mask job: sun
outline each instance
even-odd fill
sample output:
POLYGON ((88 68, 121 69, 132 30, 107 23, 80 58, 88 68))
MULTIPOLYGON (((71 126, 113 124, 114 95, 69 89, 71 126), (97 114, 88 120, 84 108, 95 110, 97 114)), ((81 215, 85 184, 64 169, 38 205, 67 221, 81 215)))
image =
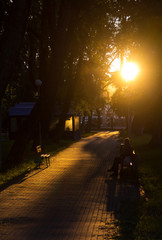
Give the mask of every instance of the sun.
POLYGON ((121 70, 121 74, 123 78, 127 82, 131 81, 135 79, 139 72, 139 68, 137 64, 132 62, 125 62, 122 67, 121 70))

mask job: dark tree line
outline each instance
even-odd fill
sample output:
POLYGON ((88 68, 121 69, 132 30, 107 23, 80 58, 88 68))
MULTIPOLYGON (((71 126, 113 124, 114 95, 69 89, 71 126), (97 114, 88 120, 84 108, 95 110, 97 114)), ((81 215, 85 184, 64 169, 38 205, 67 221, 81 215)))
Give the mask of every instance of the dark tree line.
MULTIPOLYGON (((53 112, 57 102, 59 101, 63 103, 62 112, 57 130, 57 138, 60 139, 62 134, 67 113, 73 101, 79 104, 81 98, 88 104, 89 98, 86 94, 82 95, 77 94, 78 84, 85 77, 90 81, 94 90, 94 94, 98 94, 95 86, 99 87, 98 92, 101 86, 99 73, 93 71, 97 63, 104 62, 104 58, 108 47, 107 39, 102 40, 101 36, 110 38, 112 34, 110 30, 111 25, 108 21, 106 5, 106 1, 102 3, 99 1, 84 1, 80 2, 63 0, 61 1, 42 1, 37 2, 23 1, 13 1, 7 14, 7 21, 2 32, 1 43, 1 51, 2 61, 5 66, 1 80, 2 89, 1 94, 1 100, 13 82, 19 87, 18 77, 22 85, 26 85, 24 89, 29 98, 27 85, 28 87, 30 82, 30 91, 34 98, 35 90, 34 82, 36 78, 40 78, 42 82, 40 97, 23 129, 18 135, 9 154, 6 164, 19 162, 21 161, 27 144, 32 137, 35 129, 37 128, 39 117, 41 118, 42 136, 45 144, 48 136, 48 132, 53 112), (84 71, 84 65, 89 64, 91 61, 91 69, 88 73, 82 74, 84 71), (6 46, 12 44, 12 39, 15 44, 11 49, 6 46), (7 42, 6 38, 11 39, 7 42), (111 34, 107 34, 108 30, 111 34)), ((95 103, 90 99, 91 110, 95 103)), ((101 97, 96 97, 96 102, 101 97)), ((87 88, 85 83, 84 88, 87 88)), ((23 99, 28 99, 23 96, 23 99)))
MULTIPOLYGON (((47 1, 43 0, 36 1, 22 0, 7 1, 1 0, 0 5, 1 16, 0 21, 0 64, 1 68, 0 77, 0 93, 2 105, 7 105, 8 98, 11 103, 18 101, 36 101, 36 92, 35 79, 41 79, 42 83, 40 97, 23 129, 17 137, 5 164, 12 163, 16 163, 21 161, 27 144, 31 139, 35 138, 34 133, 38 125, 39 117, 41 120, 43 144, 47 144, 49 129, 54 109, 57 103, 61 103, 62 108, 62 112, 55 137, 58 141, 62 136, 66 115, 70 108, 75 102, 75 108, 84 114, 89 113, 91 120, 91 113, 95 108, 100 120, 100 112, 105 103, 102 93, 104 84, 108 84, 112 81, 105 74, 108 70, 109 63, 115 55, 122 58, 125 52, 130 52, 130 57, 135 57, 139 60, 145 58, 149 68, 155 71, 145 75, 149 87, 149 81, 156 80, 153 91, 141 84, 141 89, 136 90, 145 92, 140 100, 143 105, 148 101, 151 93, 153 98, 152 109, 149 109, 145 114, 150 120, 153 115, 151 126, 154 126, 154 134, 161 125, 161 116, 158 105, 160 103, 161 91, 157 91, 161 86, 161 70, 160 66, 161 54, 160 39, 161 41, 161 14, 159 10, 161 6, 161 1, 154 3, 154 1, 133 1, 124 0, 120 1, 106 0, 102 1, 96 0, 92 1, 88 0, 79 1, 69 0, 51 0, 47 1), (153 59, 153 67, 151 68, 149 58, 153 59), (153 96, 157 90, 156 98, 153 96), (153 34, 150 33, 153 28, 153 34)), ((136 104, 136 111, 138 115, 143 116, 139 109, 136 104)))
POLYGON ((119 30, 117 38, 117 45, 119 48, 121 59, 123 53, 128 50, 129 52, 129 60, 137 62, 141 67, 141 73, 139 76, 137 83, 133 83, 130 89, 124 85, 122 87, 118 85, 118 89, 113 98, 113 105, 118 113, 123 113, 127 116, 128 103, 130 100, 131 111, 134 115, 134 129, 138 131, 140 128, 149 131, 152 135, 151 144, 155 145, 160 144, 161 140, 162 115, 160 110, 161 108, 161 97, 162 93, 161 84, 162 79, 161 62, 161 53, 162 48, 160 43, 162 38, 161 31, 162 33, 161 13, 162 1, 144 0, 134 1, 128 1, 125 0, 121 1, 114 1, 114 8, 118 9, 116 17, 120 19, 119 30), (132 92, 131 96, 128 97, 128 92, 132 92))

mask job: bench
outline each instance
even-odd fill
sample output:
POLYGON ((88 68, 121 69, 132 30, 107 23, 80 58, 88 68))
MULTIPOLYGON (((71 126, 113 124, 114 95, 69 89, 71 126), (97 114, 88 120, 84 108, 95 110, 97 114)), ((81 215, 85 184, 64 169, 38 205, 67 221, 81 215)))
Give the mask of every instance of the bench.
POLYGON ((36 146, 37 155, 36 162, 38 164, 39 168, 41 164, 45 161, 47 167, 50 166, 50 154, 44 153, 42 151, 41 145, 37 145, 39 146, 36 146))
MULTIPOLYGON (((119 164, 120 177, 124 177, 122 176, 129 177, 127 176, 134 178, 137 174, 137 157, 135 153, 135 149, 134 151, 133 149, 132 156, 126 156, 123 160, 123 161, 119 163, 119 164)), ((122 152, 124 145, 125 144, 121 144, 120 147, 120 153, 122 152)))

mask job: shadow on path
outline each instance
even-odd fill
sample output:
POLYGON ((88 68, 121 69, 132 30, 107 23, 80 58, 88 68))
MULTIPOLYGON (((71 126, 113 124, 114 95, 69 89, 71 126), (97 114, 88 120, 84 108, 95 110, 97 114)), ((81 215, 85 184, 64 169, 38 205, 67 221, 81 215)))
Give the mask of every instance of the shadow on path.
MULTIPOLYGON (((53 162, 52 166, 47 169, 47 171, 43 171, 44 169, 32 174, 21 179, 16 183, 22 183, 21 189, 23 186, 23 180, 27 179, 26 184, 32 183, 30 178, 38 173, 37 177, 32 177, 36 181, 32 191, 39 191, 34 200, 35 194, 30 197, 34 196, 32 201, 28 203, 28 192, 21 196, 21 202, 27 198, 26 203, 22 208, 19 213, 9 217, 8 219, 6 214, 0 221, 1 225, 9 226, 9 230, 14 224, 15 231, 18 235, 16 239, 30 240, 61 239, 84 239, 75 237, 75 232, 83 234, 88 237, 91 221, 95 218, 96 214, 95 209, 100 209, 101 205, 99 205, 96 198, 103 194, 105 201, 100 203, 106 206, 107 215, 113 213, 119 224, 121 240, 133 240, 133 234, 136 223, 136 217, 138 213, 138 209, 136 206, 136 192, 138 196, 138 189, 137 185, 123 182, 118 179, 108 178, 105 185, 104 181, 107 175, 106 169, 111 166, 117 150, 120 145, 117 134, 109 132, 105 133, 100 133, 95 136, 81 140, 81 142, 75 144, 70 148, 63 152, 61 156, 59 155, 56 169, 56 162, 53 162), (99 190, 102 184, 104 184, 103 193, 99 190), (104 197, 107 189, 107 199, 104 197), (40 184, 44 180, 46 184, 40 184), (98 184, 99 178, 101 182, 98 184), (128 212, 128 204, 130 205, 128 212), (95 206, 92 209, 91 205, 95 206), (88 232, 85 235, 85 230, 88 232)), ((93 221, 94 227, 99 227, 93 221)), ((9 240, 6 237, 1 239, 9 240)), ((24 188, 28 190, 28 186, 24 188)), ((105 239, 110 239, 105 236, 105 239)), ((92 239, 87 237, 86 239, 92 239)))
MULTIPOLYGON (((135 238, 136 225, 137 225, 139 209, 139 202, 140 196, 139 189, 138 178, 132 178, 126 177, 122 179, 113 177, 110 177, 108 173, 106 177, 107 191, 107 211, 110 216, 106 225, 112 225, 106 229, 112 233, 106 235, 105 239, 111 239, 111 237, 117 238, 121 240, 134 240, 135 238), (119 230, 117 232, 115 228, 119 230), (112 220, 113 224, 110 223, 112 220)), ((94 140, 90 142, 84 146, 84 150, 88 151, 96 155, 96 159, 102 159, 97 169, 90 175, 88 180, 93 179, 94 176, 104 172, 100 170, 105 167, 110 168, 113 162, 114 157, 118 155, 120 147, 120 141, 119 143, 117 135, 112 135, 112 137, 110 132, 110 136, 106 139, 98 137, 92 139, 94 140)))
POLYGON ((84 142, 82 151, 91 155, 92 157, 89 159, 82 159, 66 170, 62 176, 59 181, 52 183, 53 189, 47 197, 46 206, 44 210, 43 218, 38 218, 37 223, 30 227, 30 231, 26 232, 27 239, 36 239, 36 237, 40 239, 63 239, 67 237, 69 229, 70 231, 70 235, 74 224, 75 223, 85 220, 80 219, 83 213, 84 212, 88 211, 87 207, 90 203, 91 199, 91 189, 89 189, 90 184, 94 185, 93 184, 94 179, 101 175, 105 176, 107 165, 110 164, 111 166, 111 161, 113 158, 113 154, 114 150, 119 144, 117 141, 117 136, 111 133, 105 139, 101 136, 93 136, 91 140, 91 138, 83 139, 84 142), (80 172, 82 174, 80 177, 80 172))
POLYGON ((33 176, 38 174, 47 168, 48 167, 44 167, 43 165, 38 169, 36 166, 34 169, 30 170, 26 170, 25 172, 10 180, 0 186, 0 192, 4 190, 13 184, 19 184, 23 182, 27 179, 33 177, 33 176))
POLYGON ((120 145, 118 141, 117 143, 118 137, 119 136, 112 134, 110 131, 106 138, 103 138, 101 134, 101 136, 93 137, 92 141, 88 141, 88 143, 84 145, 84 151, 90 152, 91 154, 95 156, 95 158, 98 163, 97 168, 90 174, 88 179, 86 180, 89 181, 95 177, 99 174, 104 174, 106 173, 100 170, 103 168, 108 167, 108 168, 112 165, 113 161, 114 153, 114 149, 119 148, 120 145))
POLYGON ((138 183, 135 179, 135 181, 129 181, 129 179, 126 179, 122 180, 118 178, 113 177, 113 178, 109 177, 106 181, 107 185, 107 212, 113 214, 116 220, 116 226, 119 230, 119 238, 117 239, 124 240, 133 240, 136 238, 135 234, 137 222, 138 222, 139 204, 139 199, 140 197, 138 183))

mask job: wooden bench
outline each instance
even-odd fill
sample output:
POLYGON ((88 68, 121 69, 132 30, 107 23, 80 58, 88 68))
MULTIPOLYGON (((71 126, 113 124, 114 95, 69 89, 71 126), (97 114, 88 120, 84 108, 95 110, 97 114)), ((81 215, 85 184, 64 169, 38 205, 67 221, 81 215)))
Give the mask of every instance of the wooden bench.
POLYGON ((36 145, 37 156, 36 163, 38 164, 39 168, 41 164, 45 161, 47 167, 50 166, 50 154, 44 153, 43 154, 42 149, 40 145, 38 145, 37 147, 36 145))

